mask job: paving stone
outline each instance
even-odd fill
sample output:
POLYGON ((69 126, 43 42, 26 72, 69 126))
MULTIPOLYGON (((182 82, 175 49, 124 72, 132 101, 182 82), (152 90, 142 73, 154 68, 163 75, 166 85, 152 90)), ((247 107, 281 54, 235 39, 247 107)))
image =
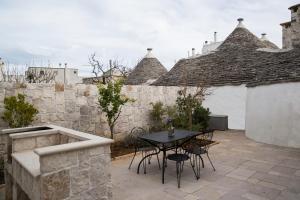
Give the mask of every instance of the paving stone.
POLYGON ((247 193, 241 196, 249 200, 270 200, 268 199, 255 194, 247 193))
POLYGON ((136 167, 142 156, 138 155, 132 166, 132 170, 127 170, 131 157, 113 161, 112 166, 113 195, 115 200, 147 199, 151 200, 158 199, 181 199, 193 199, 244 200, 255 199, 284 200, 295 199, 299 200, 300 188, 300 169, 297 168, 297 154, 293 148, 283 148, 272 145, 260 144, 246 138, 244 134, 229 132, 216 132, 215 139, 222 142, 212 147, 210 153, 217 170, 215 173, 212 169, 208 161, 204 156, 205 168, 201 168, 201 173, 200 180, 196 181, 194 175, 189 163, 185 163, 180 189, 177 188, 175 164, 169 161, 165 176, 165 184, 161 184, 161 170, 158 170, 157 162, 152 162, 151 165, 147 165, 147 174, 136 174, 136 167), (288 163, 282 165, 283 160, 288 160, 288 163), (269 174, 270 171, 276 174, 269 174))
POLYGON ((272 172, 276 172, 280 175, 287 176, 293 176, 296 172, 297 170, 293 168, 281 166, 275 166, 270 170, 270 174, 272 172))
POLYGON ((198 200, 199 198, 193 195, 190 195, 190 194, 186 196, 185 195, 184 200, 198 200))
POLYGON ((284 191, 282 191, 280 195, 275 199, 278 200, 298 200, 300 199, 300 195, 298 192, 298 194, 290 192, 286 190, 284 191))
POLYGON ((228 174, 226 176, 241 180, 246 180, 255 173, 256 173, 256 171, 250 170, 239 168, 235 170, 234 170, 228 174))
POLYGON ((279 185, 263 181, 259 181, 261 182, 258 182, 258 184, 263 186, 279 190, 285 190, 286 188, 286 187, 279 185))

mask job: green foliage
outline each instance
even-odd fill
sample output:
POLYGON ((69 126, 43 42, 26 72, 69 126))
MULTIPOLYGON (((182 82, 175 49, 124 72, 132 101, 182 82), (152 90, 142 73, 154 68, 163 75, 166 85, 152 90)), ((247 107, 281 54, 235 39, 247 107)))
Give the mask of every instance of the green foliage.
POLYGON ((207 128, 209 120, 209 113, 210 115, 209 109, 204 108, 201 104, 201 101, 197 97, 190 94, 186 95, 185 91, 179 91, 178 96, 176 101, 176 105, 170 106, 164 106, 162 102, 151 103, 152 107, 150 112, 150 116, 155 125, 150 129, 153 131, 158 131, 167 128, 167 124, 163 122, 164 118, 172 120, 172 125, 176 128, 188 129, 190 130, 199 131, 207 128))
POLYGON ((165 115, 166 111, 162 102, 158 101, 160 102, 152 103, 149 104, 153 107, 152 108, 150 111, 150 117, 154 124, 154 127, 151 128, 153 131, 160 130, 163 128, 163 116, 165 115))
POLYGON ((192 116, 193 122, 193 128, 191 128, 198 131, 200 130, 207 129, 209 124, 209 116, 210 112, 208 108, 204 108, 203 106, 199 105, 194 109, 194 111, 192 116))
POLYGON ((203 96, 205 96, 205 90, 200 90, 193 95, 189 93, 187 93, 187 89, 183 89, 178 92, 178 96, 176 102, 178 110, 178 119, 175 120, 175 126, 182 128, 198 131, 202 129, 204 129, 208 127, 209 115, 210 114, 209 110, 204 108, 201 104, 203 99, 203 96))
POLYGON ((194 110, 200 103, 196 97, 191 95, 192 94, 186 94, 186 90, 182 90, 178 92, 179 97, 178 95, 176 102, 178 109, 179 116, 180 120, 180 125, 182 128, 186 128, 191 130, 193 125, 192 118, 192 114, 194 110))
POLYGON ((18 96, 14 96, 6 97, 4 100, 4 106, 5 110, 2 119, 9 124, 10 127, 13 128, 24 127, 29 125, 33 122, 34 118, 38 112, 38 110, 31 104, 27 102, 25 102, 25 95, 21 94, 16 95, 18 96))
POLYGON ((124 95, 121 95, 121 91, 123 84, 123 80, 118 80, 114 81, 111 81, 106 84, 107 85, 101 84, 98 85, 98 92, 99 96, 98 99, 99 105, 102 111, 105 112, 110 130, 111 134, 111 138, 113 138, 114 128, 115 124, 117 120, 120 115, 122 106, 129 102, 133 102, 134 100, 129 98, 124 95))

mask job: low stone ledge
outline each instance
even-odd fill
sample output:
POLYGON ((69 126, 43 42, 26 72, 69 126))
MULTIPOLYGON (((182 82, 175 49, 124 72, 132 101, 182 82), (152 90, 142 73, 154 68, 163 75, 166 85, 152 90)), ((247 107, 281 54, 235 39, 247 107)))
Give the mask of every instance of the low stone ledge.
POLYGON ((12 156, 14 160, 15 160, 24 168, 34 177, 36 177, 40 175, 40 167, 39 156, 35 153, 32 151, 23 151, 25 152, 13 153, 12 156))
POLYGON ((63 144, 55 146, 44 147, 35 149, 34 152, 40 156, 44 156, 49 155, 66 152, 89 148, 100 146, 103 146, 111 144, 113 141, 114 140, 106 139, 100 139, 96 140, 93 140, 83 141, 65 144, 63 144))
POLYGON ((59 134, 59 131, 54 129, 51 129, 47 130, 37 131, 33 131, 22 133, 14 133, 9 136, 13 139, 19 139, 26 138, 37 137, 42 135, 44 136, 48 135, 59 134))

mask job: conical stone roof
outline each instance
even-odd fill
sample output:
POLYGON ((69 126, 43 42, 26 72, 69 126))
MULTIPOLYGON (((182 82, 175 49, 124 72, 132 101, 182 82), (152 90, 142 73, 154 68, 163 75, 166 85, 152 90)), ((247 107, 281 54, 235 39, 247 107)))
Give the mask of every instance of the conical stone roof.
POLYGON ((260 49, 268 49, 271 47, 253 34, 240 23, 219 47, 212 53, 194 58, 186 59, 182 59, 176 63, 174 67, 166 74, 162 76, 151 85, 179 86, 182 85, 196 86, 200 84, 210 86, 237 85, 252 83, 260 84, 264 84, 268 82, 268 74, 263 73, 273 71, 271 78, 273 82, 284 82, 300 80, 300 70, 294 70, 300 68, 300 64, 288 60, 292 59, 296 60, 296 55, 300 55, 298 50, 293 51, 293 56, 289 56, 290 52, 270 52, 259 50, 260 49))
POLYGON ((167 69, 163 66, 157 58, 153 56, 152 52, 152 49, 148 48, 148 52, 146 56, 140 61, 131 73, 130 73, 125 82, 126 85, 135 85, 144 84, 149 81, 153 81, 157 79, 161 76, 167 73, 167 69))

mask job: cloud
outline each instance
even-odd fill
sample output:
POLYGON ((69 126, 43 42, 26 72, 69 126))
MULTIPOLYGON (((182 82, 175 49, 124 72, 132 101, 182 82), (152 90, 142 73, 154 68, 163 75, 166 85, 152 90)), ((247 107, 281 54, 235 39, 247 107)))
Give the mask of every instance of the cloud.
POLYGON ((52 0, 37 1, 31 0, 22 1, 0 0, 0 27, 1 31, 0 46, 0 55, 12 63, 32 64, 32 60, 44 60, 44 64, 49 61, 54 64, 67 62, 72 66, 80 68, 81 74, 88 74, 90 69, 83 65, 88 65, 88 56, 94 52, 105 61, 109 59, 118 57, 129 65, 134 66, 139 58, 144 56, 147 47, 152 47, 155 54, 165 66, 169 69, 173 66, 175 61, 187 55, 187 51, 194 47, 197 51, 201 51, 202 45, 206 40, 212 40, 214 30, 218 32, 218 39, 223 40, 233 30, 237 23, 236 18, 241 17, 245 18, 245 24, 247 28, 258 36, 263 32, 267 33, 270 40, 281 46, 281 28, 279 24, 290 19, 289 6, 296 4, 296 0, 277 1, 271 0, 255 0, 251 1, 231 0, 148 0, 91 0, 87 1, 81 0, 66 1, 52 0))

